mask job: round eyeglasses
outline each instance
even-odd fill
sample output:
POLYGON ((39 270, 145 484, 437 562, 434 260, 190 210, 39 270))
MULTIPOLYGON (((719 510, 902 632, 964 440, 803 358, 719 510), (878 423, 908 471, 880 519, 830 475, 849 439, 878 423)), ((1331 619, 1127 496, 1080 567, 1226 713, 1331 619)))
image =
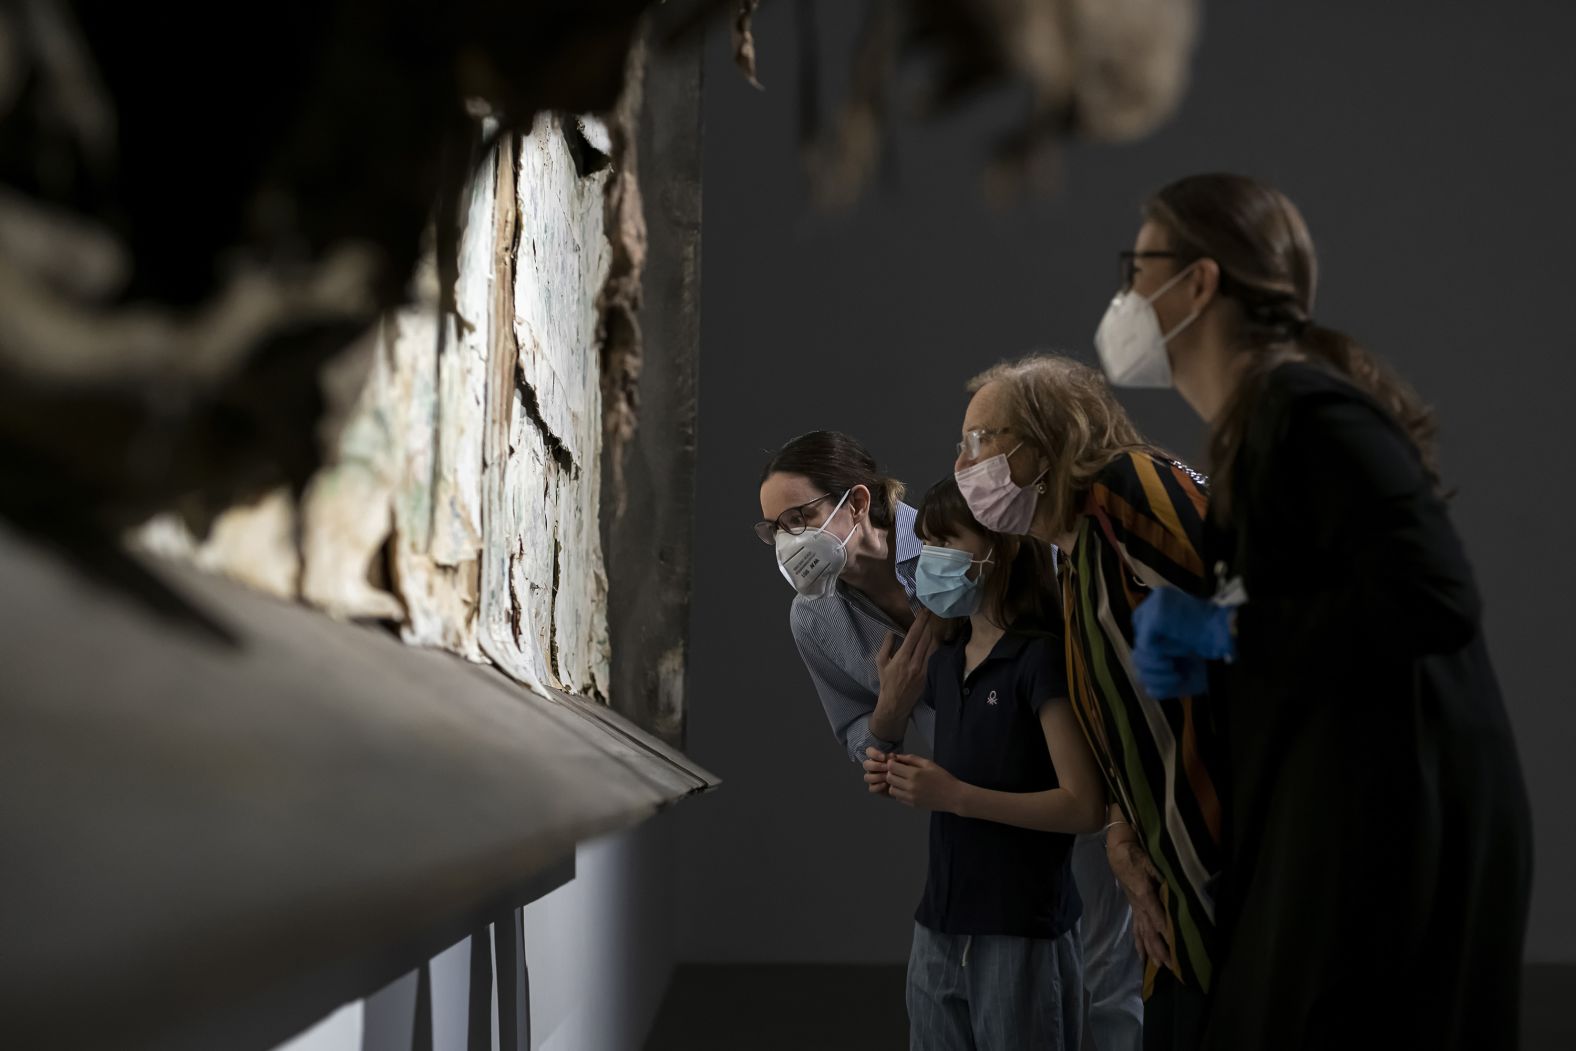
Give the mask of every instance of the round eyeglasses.
POLYGON ((817 504, 832 498, 830 494, 825 494, 807 503, 786 509, 775 520, 763 520, 755 524, 754 531, 758 538, 767 545, 774 545, 777 532, 784 531, 794 535, 802 534, 808 527, 806 513, 817 504))

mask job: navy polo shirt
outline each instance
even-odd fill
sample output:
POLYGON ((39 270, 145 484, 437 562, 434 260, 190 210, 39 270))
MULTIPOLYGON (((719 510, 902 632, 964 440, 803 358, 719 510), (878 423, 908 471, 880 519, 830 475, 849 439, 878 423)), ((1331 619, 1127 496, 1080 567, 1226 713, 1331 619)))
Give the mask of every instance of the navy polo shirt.
MULTIPOLYGON (((985 789, 1019 793, 1057 788, 1056 774, 1039 719, 1040 708, 1051 699, 1067 697, 1064 646, 1059 632, 1050 638, 1008 631, 974 672, 965 678, 965 649, 970 633, 966 625, 959 638, 936 649, 928 668, 927 693, 935 708, 934 761, 960 780, 985 789)), ((938 812, 931 815, 927 882, 915 921, 939 933, 1055 938, 1072 929, 1083 909, 1069 869, 1074 835, 1044 832, 938 812)))

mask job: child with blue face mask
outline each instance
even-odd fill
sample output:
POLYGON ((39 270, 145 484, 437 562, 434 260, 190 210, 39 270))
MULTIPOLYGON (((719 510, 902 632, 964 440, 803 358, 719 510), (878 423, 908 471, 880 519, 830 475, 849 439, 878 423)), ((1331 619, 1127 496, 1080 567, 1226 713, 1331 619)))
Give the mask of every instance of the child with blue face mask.
POLYGON ((1031 537, 991 533, 974 518, 952 476, 927 492, 914 529, 925 543, 916 573, 916 595, 936 616, 952 618, 950 636, 930 659, 924 698, 936 708, 934 760, 901 754, 882 757, 891 799, 932 811, 926 888, 916 916, 906 995, 913 1049, 1079 1048, 1082 1039, 1083 963, 1076 925, 1083 910, 1069 865, 1075 834, 1100 829, 1107 805, 1101 777, 1067 698, 1064 649, 1049 546, 1031 537))

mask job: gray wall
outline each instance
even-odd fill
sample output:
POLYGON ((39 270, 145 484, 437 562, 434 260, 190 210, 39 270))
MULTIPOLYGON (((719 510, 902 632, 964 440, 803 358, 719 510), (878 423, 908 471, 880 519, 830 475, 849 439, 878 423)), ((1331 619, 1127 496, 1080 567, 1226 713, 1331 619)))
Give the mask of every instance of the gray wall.
POLYGON ((579 1051, 590 1048, 635 1051, 642 1046, 666 991, 674 960, 675 935, 674 888, 679 866, 673 850, 673 811, 626 831, 580 844, 574 880, 524 909, 524 942, 529 971, 533 1051, 579 1051))
MULTIPOLYGON (((843 217, 809 213, 795 168, 795 53, 790 4, 764 4, 757 36, 765 94, 751 91, 731 69, 724 40, 712 40, 707 68, 704 277, 695 587, 688 752, 724 779, 722 791, 679 809, 685 861, 682 960, 902 960, 922 879, 924 821, 883 800, 870 800, 831 737, 786 629, 789 593, 748 528, 757 515, 756 482, 765 451, 802 430, 832 426, 854 432, 918 490, 946 472, 970 373, 1031 346, 1059 346, 1092 360, 1091 338, 1146 191, 1194 169, 1242 169, 1287 189, 1310 219, 1325 267, 1318 316, 1359 336, 1402 369, 1441 410, 1446 471, 1461 488, 1454 510, 1486 591, 1490 639, 1520 743, 1538 822, 1538 863, 1529 957, 1576 961, 1576 851, 1563 801, 1576 794, 1576 718, 1559 662, 1576 621, 1567 605, 1576 577, 1566 531, 1576 515, 1563 444, 1571 416, 1576 238, 1569 197, 1576 180, 1571 133, 1576 94, 1567 48, 1576 37, 1576 5, 1554 2, 1229 2, 1210 3, 1193 86, 1178 117, 1140 145, 1072 149, 1061 194, 1007 214, 988 212, 977 191, 978 146, 1008 110, 988 104, 947 125, 903 134, 896 186, 843 217)), ((1173 394, 1160 391, 1125 399, 1145 429, 1164 444, 1196 454, 1202 430, 1173 394)), ((821 3, 827 74, 840 76, 855 5, 821 3)))
MULTIPOLYGON (((575 876, 514 914, 522 929, 529 985, 530 1051, 636 1051, 644 1045, 669 983, 675 948, 674 888, 678 871, 671 817, 662 815, 634 828, 582 843, 576 851, 575 876)), ((429 1046, 435 1051, 463 1051, 475 1045, 469 1028, 472 989, 479 981, 491 987, 490 1033, 483 1032, 480 1046, 503 1047, 498 1028, 498 975, 494 969, 472 972, 471 938, 467 936, 430 960, 430 1034, 417 1032, 418 971, 412 971, 368 999, 349 1002, 274 1051, 399 1051, 429 1046)), ((484 933, 487 956, 492 957, 491 935, 484 933)))

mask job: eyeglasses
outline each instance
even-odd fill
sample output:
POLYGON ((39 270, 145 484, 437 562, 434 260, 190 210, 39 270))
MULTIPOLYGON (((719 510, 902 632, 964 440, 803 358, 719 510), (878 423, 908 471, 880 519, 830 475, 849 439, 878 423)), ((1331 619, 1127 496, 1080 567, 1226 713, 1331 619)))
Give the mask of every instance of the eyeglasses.
POLYGON ((774 520, 763 520, 755 524, 754 531, 758 538, 767 545, 774 545, 778 531, 785 531, 793 535, 802 534, 808 527, 806 512, 815 505, 831 498, 831 494, 825 494, 807 503, 786 509, 774 520))
POLYGON ((1172 251, 1137 251, 1127 250, 1119 253, 1120 271, 1120 281, 1119 288, 1124 292, 1132 289, 1138 270, 1137 261, 1141 259, 1157 258, 1180 259, 1182 254, 1172 251))
POLYGON ((1006 428, 976 428, 964 432, 963 438, 956 446, 957 456, 975 460, 980 457, 983 443, 987 440, 1011 432, 1006 428))

